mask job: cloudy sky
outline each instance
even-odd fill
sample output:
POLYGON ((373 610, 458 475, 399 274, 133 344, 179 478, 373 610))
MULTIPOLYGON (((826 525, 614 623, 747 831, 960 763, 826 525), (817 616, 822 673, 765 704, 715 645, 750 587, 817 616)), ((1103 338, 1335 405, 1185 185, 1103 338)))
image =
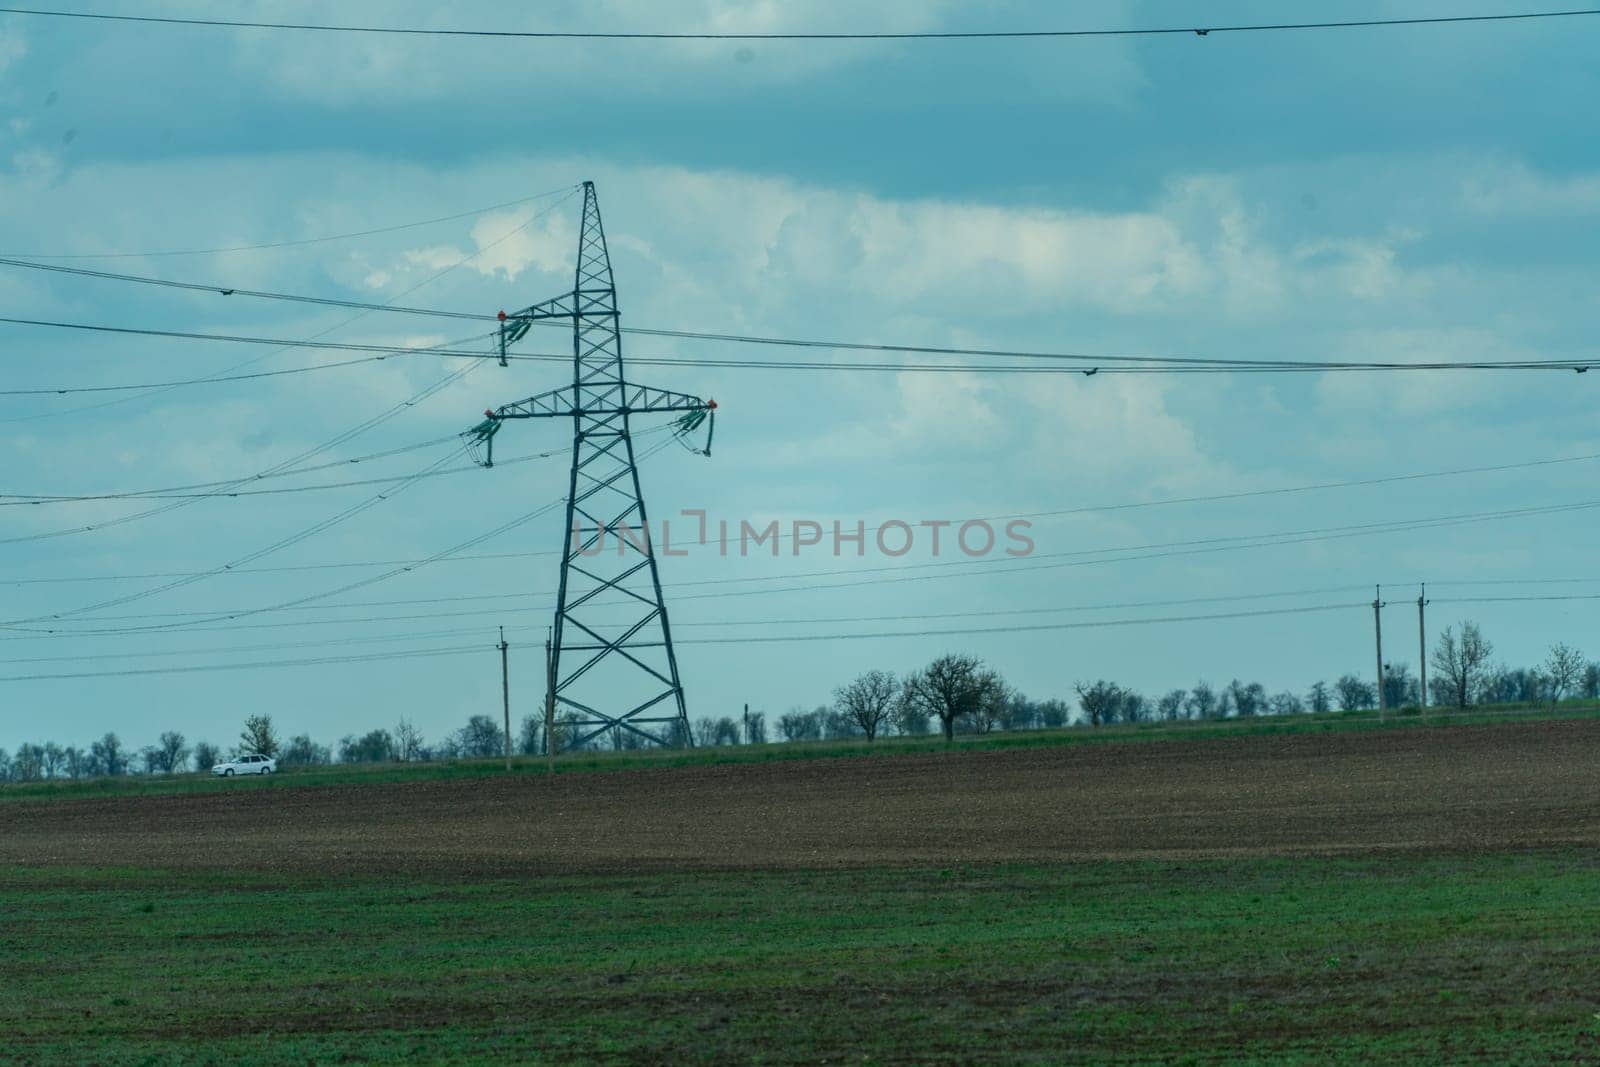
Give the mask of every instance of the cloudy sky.
MULTIPOLYGON (((0 15, 0 255, 118 273, 482 313, 524 306, 569 287, 579 200, 540 193, 597 182, 626 326, 869 342, 1175 357, 1389 361, 1588 359, 1600 244, 1599 19, 1291 33, 995 42, 797 43, 452 40, 108 24, 0 15)), ((662 563, 691 717, 817 705, 859 669, 909 670, 950 649, 980 654, 1029 696, 1067 696, 1075 682, 1104 676, 1149 692, 1241 676, 1278 691, 1373 668, 1371 585, 1385 582, 1387 657, 1416 666, 1416 582, 1430 582, 1430 629, 1473 617, 1512 665, 1536 662, 1557 639, 1600 657, 1594 556, 1597 483, 1596 374, 1498 372, 1234 375, 1004 375, 639 366, 632 377, 719 401, 715 455, 663 448, 640 469, 654 515, 695 507, 734 521, 888 522, 1034 514, 1032 559, 834 558, 828 550, 743 561, 700 550, 662 563), (729 638, 888 633, 906 636, 727 644, 729 638)), ((261 484, 294 487, 453 470, 423 481, 202 499, 74 501, 0 508, 0 742, 83 742, 112 728, 137 747, 165 728, 227 743, 250 712, 326 741, 410 716, 431 739, 500 704, 496 626, 512 640, 513 714, 535 712, 560 536, 559 511, 513 528, 453 557, 292 610, 260 611, 442 553, 562 495, 568 434, 560 424, 509 424, 496 455, 546 457, 469 471, 450 438, 484 409, 561 384, 560 364, 492 364, 419 354, 319 371, 168 390, 0 397, 0 493, 102 494, 218 481, 441 443, 261 484)), ((509 17, 501 4, 341 4, 340 21, 441 27, 775 32, 1187 25, 1188 4, 553 2, 509 17)), ((483 350, 485 325, 168 289, 0 266, 0 317, 157 330, 483 350)), ((9 390, 122 385, 296 368, 361 355, 0 323, 0 363, 9 390)), ((795 358, 789 350, 634 335, 625 350, 635 357, 795 358)), ((1342 18, 1500 12, 1504 4, 1362 1, 1318 11, 1342 18)), ((230 3, 237 18, 320 21, 317 4, 230 3)), ((218 16, 215 4, 106 1, 97 11, 218 16)), ((1279 4, 1215 3, 1210 23, 1273 21, 1279 4)), ((863 354, 808 349, 799 358, 861 362, 863 354)), ((561 351, 560 336, 537 335, 528 351, 561 351)))

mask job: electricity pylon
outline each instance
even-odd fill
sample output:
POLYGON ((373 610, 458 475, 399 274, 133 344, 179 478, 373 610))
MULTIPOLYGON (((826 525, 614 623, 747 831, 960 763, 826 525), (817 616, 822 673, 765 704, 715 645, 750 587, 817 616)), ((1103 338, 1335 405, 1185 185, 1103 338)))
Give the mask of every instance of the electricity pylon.
POLYGON ((574 289, 511 315, 500 311, 500 356, 504 365, 508 346, 523 338, 536 321, 571 320, 573 343, 573 384, 486 412, 485 420, 464 436, 484 449, 484 466, 492 466, 493 437, 508 419, 571 417, 575 430, 549 676, 554 700, 576 733, 566 743, 580 745, 610 730, 620 746, 623 730, 655 744, 692 744, 684 698, 630 433, 631 415, 677 412, 676 434, 683 436, 707 423, 705 455, 709 455, 716 403, 681 393, 628 383, 625 379, 615 287, 593 182, 586 181, 574 289), (601 609, 630 609, 622 618, 597 619, 601 609), (665 724, 661 732, 640 727, 665 724))

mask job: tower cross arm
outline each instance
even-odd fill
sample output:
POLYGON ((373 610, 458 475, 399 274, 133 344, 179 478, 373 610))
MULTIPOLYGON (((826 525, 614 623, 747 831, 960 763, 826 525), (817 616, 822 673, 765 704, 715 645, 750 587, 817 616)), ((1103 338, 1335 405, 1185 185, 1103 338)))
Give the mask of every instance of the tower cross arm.
POLYGON ((605 392, 611 395, 597 396, 595 390, 587 387, 581 391, 575 386, 566 386, 539 394, 524 400, 504 405, 485 414, 491 420, 550 417, 714 411, 716 403, 683 393, 636 384, 626 384, 605 392))

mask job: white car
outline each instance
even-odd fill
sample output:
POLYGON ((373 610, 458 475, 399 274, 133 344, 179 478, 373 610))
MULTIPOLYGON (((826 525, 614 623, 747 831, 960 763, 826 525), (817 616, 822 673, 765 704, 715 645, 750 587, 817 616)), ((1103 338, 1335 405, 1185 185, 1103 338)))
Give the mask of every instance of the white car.
POLYGON ((259 774, 263 775, 275 773, 277 766, 276 759, 257 754, 247 754, 213 765, 212 774, 223 777, 247 774, 259 774))

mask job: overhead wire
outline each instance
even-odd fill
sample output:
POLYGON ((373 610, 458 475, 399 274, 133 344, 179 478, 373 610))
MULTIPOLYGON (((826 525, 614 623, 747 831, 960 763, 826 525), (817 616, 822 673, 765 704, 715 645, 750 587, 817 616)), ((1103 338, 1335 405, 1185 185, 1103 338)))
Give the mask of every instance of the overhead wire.
POLYGON ((1070 29, 863 31, 679 31, 458 29, 427 27, 316 23, 100 13, 3 6, 0 14, 161 26, 411 36, 415 37, 542 40, 789 42, 1043 40, 1058 39, 1210 35, 1215 34, 1500 23, 1600 15, 1600 9, 1574 9, 1494 14, 1262 23, 1196 24, 1183 26, 1070 29))
MULTIPOLYGON (((632 327, 623 327, 623 334, 767 346, 948 357, 1022 360, 1074 364, 1063 368, 1028 364, 910 363, 902 361, 844 362, 818 360, 644 356, 629 355, 630 364, 739 369, 910 372, 1065 373, 1091 375, 1102 373, 1264 373, 1370 371, 1518 370, 1571 370, 1583 373, 1597 363, 1591 356, 1527 360, 1434 360, 1413 362, 1160 356, 873 343, 632 327)), ((354 344, 167 330, 0 316, 0 323, 154 337, 351 351, 392 352, 392 346, 354 344)), ((164 280, 99 274, 134 281, 362 309, 364 313, 388 311, 493 322, 495 316, 256 291, 231 290, 210 284, 169 282, 164 280)), ((525 361, 571 360, 570 353, 508 353, 506 359, 525 361)), ((440 355, 483 357, 482 353, 435 349, 440 355)), ((534 324, 570 329, 556 322, 534 324)), ((47 269, 63 269, 40 264, 22 264, 47 269)))
MULTIPOLYGON (((1060 631, 1087 628, 1159 625, 1318 613, 1368 607, 1365 602, 1344 603, 1183 616, 1030 624, 1000 627, 972 627, 928 630, 764 636, 752 635, 684 639, 681 644, 729 645, 787 642, 848 641, 914 637, 972 636, 1009 633, 1060 631)), ((253 669, 314 666, 488 652, 497 647, 486 640, 483 644, 389 652, 223 664, 189 664, 178 666, 0 676, 0 683, 178 674, 253 669)), ((529 646, 519 646, 518 651, 527 651, 529 646)))
MULTIPOLYGON (((959 522, 1050 518, 1232 500, 1369 486, 1484 473, 1495 473, 1600 460, 1600 452, 1575 456, 1380 476, 1366 479, 1354 479, 1140 501, 1075 506, 1071 508, 994 514, 962 518, 959 522)), ((188 572, 158 572, 115 575, 0 577, 0 585, 54 584, 93 581, 143 580, 186 576, 188 572)), ((305 564, 281 567, 238 569, 230 573, 243 575, 403 565, 417 560, 375 560, 305 564)), ((451 441, 448 437, 349 460, 299 468, 270 477, 313 472, 451 441)), ((555 551, 537 551, 454 556, 456 562, 495 561, 553 555, 555 551)), ((635 432, 635 438, 670 429, 670 423, 635 432)), ((171 491, 242 483, 231 481, 178 487, 171 491)), ((776 536, 780 543, 791 538, 793 533, 780 530, 776 536)), ((880 526, 864 526, 864 532, 876 533, 880 526)), ((765 580, 783 580, 783 575, 765 580)))
MULTIPOLYGON (((113 628, 113 632, 149 632, 183 629, 204 625, 209 622, 228 621, 300 607, 385 581, 461 552, 530 522, 565 502, 565 496, 558 498, 412 564, 397 566, 380 574, 359 579, 329 590, 245 609, 209 612, 204 618, 125 628, 113 628)), ((60 614, 0 622, 0 628, 27 632, 32 623, 73 621, 60 614)), ((165 590, 188 582, 179 580, 159 589, 99 604, 89 609, 79 609, 69 614, 74 615, 165 590)), ((636 462, 642 462, 670 444, 669 439, 653 446, 637 456, 636 462)), ((204 572, 201 577, 211 577, 215 572, 204 572)), ((93 633, 98 631, 80 629, 79 633, 93 633)), ((45 632, 34 628, 33 632, 45 632)))
MULTIPOLYGON (((673 628, 785 627, 790 626, 1064 614, 1255 601, 1367 590, 1367 584, 1280 591, 1043 607, 824 617, 752 618, 717 620, 675 620, 673 628)), ((0 663, 62 662, 76 659, 131 658, 185 654, 201 655, 284 650, 301 647, 334 647, 343 645, 486 632, 486 623, 465 629, 354 637, 346 636, 329 637, 309 642, 118 653, 109 658, 90 654, 3 659, 0 663)), ((452 618, 491 617, 499 619, 507 615, 546 614, 554 609, 553 602, 525 607, 494 607, 462 611, 331 619, 313 618, 284 623, 208 627, 195 633, 314 626, 425 621, 452 618)), ((440 597, 359 604, 315 606, 335 610, 367 606, 440 604, 440 597)), ((490 594, 478 599, 521 599, 549 594, 490 594)), ((7 638, 1 640, 43 640, 47 638, 7 638)))
MULTIPOLYGON (((257 477, 288 470, 305 461, 355 438, 435 394, 476 368, 479 364, 468 364, 430 384, 394 406, 361 422, 330 439, 253 475, 238 479, 237 486, 247 485, 257 477)), ((0 539, 0 545, 32 542, 103 530, 167 513, 192 504, 202 497, 175 501, 132 514, 83 525, 0 539)), ((219 495, 224 490, 218 489, 214 495, 219 495)))
MULTIPOLYGON (((395 295, 394 300, 403 299, 476 259, 562 206, 576 192, 574 187, 566 190, 567 195, 532 215, 528 219, 469 254, 460 258, 395 295)), ((318 331, 302 341, 283 341, 274 351, 259 354, 226 367, 214 377, 219 378, 260 362, 278 353, 304 347, 316 347, 313 343, 362 319, 373 312, 384 309, 387 305, 375 305, 318 331)), ((33 421, 104 409, 163 394, 182 385, 202 384, 196 381, 171 384, 134 395, 66 409, 0 419, 0 424, 33 421)))
MULTIPOLYGON (((343 368, 375 362, 383 362, 406 353, 401 351, 390 354, 364 357, 272 371, 265 371, 236 375, 221 375, 147 383, 93 386, 44 387, 0 390, 0 396, 34 396, 157 390, 163 391, 183 387, 226 383, 280 377, 343 368)), ((421 352, 426 350, 407 350, 421 352)))
MULTIPOLYGON (((719 587, 710 591, 675 594, 675 601, 757 596, 981 576, 992 577, 1049 570, 1256 549, 1426 529, 1484 521, 1598 508, 1600 500, 1579 503, 1289 531, 1060 552, 1023 557, 1000 557, 814 571, 765 576, 704 579, 662 583, 667 588, 719 587), (772 585, 768 583, 836 577, 840 582, 810 581, 797 585, 772 585), (730 590, 731 585, 754 586, 730 590)), ((59 632, 84 635, 135 633, 199 626, 297 606, 325 599, 391 577, 412 568, 399 567, 373 579, 365 579, 324 593, 281 604, 250 609, 99 618, 80 621, 92 624, 178 617, 183 621, 87 629, 68 629, 59 632)), ((432 604, 482 599, 482 595, 432 598, 432 604)), ((7 625, 9 629, 40 634, 50 631, 7 625)), ((513 526, 532 519, 537 512, 513 520, 513 526)), ((479 544, 503 529, 473 539, 479 544)), ((330 610, 352 605, 328 605, 330 610)))
POLYGON ((459 445, 450 452, 392 487, 345 508, 328 517, 227 562, 183 578, 172 579, 155 587, 106 599, 71 609, 23 618, 10 619, 0 625, 7 627, 23 626, 30 623, 59 621, 66 618, 84 615, 133 602, 185 587, 276 553, 343 523, 412 487, 430 472, 465 452, 465 445, 459 445))
POLYGON ((63 254, 31 252, 5 252, 0 255, 17 259, 53 259, 64 260, 153 258, 255 251, 310 245, 384 234, 442 223, 533 202, 563 193, 571 194, 578 186, 568 185, 536 194, 447 215, 411 222, 317 237, 244 245, 211 248, 131 252, 63 254))
MULTIPOLYGON (((58 503, 75 503, 114 500, 223 499, 270 495, 280 495, 405 482, 480 470, 482 465, 474 464, 431 470, 425 473, 270 488, 228 489, 208 492, 173 490, 155 490, 127 493, 97 494, 74 496, 45 496, 17 498, 13 495, 0 494, 0 506, 31 506, 58 503)), ((565 454, 565 450, 553 450, 496 459, 496 467, 511 466, 565 454)), ((301 474, 306 472, 297 470, 274 475, 301 474)), ((213 485, 238 483, 207 483, 213 485)))

